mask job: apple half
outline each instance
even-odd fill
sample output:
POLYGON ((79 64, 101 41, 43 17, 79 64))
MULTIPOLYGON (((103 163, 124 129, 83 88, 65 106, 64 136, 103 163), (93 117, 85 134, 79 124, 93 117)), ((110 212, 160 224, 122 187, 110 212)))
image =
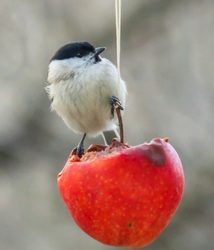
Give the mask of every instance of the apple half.
POLYGON ((80 158, 75 155, 70 155, 62 171, 58 175, 58 187, 63 200, 72 217, 82 230, 95 239, 105 244, 124 247, 139 248, 145 246, 154 240, 166 227, 175 213, 181 201, 184 189, 184 175, 181 161, 176 151, 170 144, 167 139, 154 138, 151 142, 132 147, 114 140, 110 146, 102 148, 93 146, 80 158))

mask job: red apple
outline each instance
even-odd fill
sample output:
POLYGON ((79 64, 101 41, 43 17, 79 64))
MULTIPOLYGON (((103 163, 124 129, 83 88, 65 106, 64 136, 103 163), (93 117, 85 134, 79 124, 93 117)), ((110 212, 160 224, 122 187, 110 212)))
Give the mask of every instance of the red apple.
POLYGON ((142 247, 148 244, 152 241, 161 233, 171 220, 177 209, 181 200, 184 188, 184 177, 182 164, 178 155, 167 139, 162 139, 156 138, 149 143, 145 143, 141 145, 133 147, 115 141, 108 147, 102 151, 97 152, 93 147, 80 159, 76 156, 70 156, 63 170, 58 176, 58 186, 62 197, 66 206, 74 219, 80 228, 96 240, 108 245, 129 247, 136 248, 142 247))

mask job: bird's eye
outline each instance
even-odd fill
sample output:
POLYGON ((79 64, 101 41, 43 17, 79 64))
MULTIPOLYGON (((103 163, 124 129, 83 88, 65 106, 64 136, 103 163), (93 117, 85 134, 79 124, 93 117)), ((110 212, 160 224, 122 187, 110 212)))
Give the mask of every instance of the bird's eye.
POLYGON ((77 55, 77 57, 82 58, 84 56, 83 52, 79 52, 77 55))

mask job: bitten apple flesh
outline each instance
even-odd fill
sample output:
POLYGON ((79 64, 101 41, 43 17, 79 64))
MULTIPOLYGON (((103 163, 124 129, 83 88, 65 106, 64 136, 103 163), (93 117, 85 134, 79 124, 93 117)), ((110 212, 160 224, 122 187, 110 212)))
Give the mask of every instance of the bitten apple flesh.
POLYGON ((109 146, 102 151, 93 151, 93 148, 80 159, 76 156, 71 155, 62 171, 58 176, 58 186, 62 197, 67 208, 80 228, 96 240, 109 245, 137 248, 145 246, 155 239, 164 229, 168 224, 177 210, 183 194, 184 186, 184 175, 181 161, 178 155, 167 139, 163 139, 155 138, 150 143, 146 143, 133 147, 115 141, 109 146))

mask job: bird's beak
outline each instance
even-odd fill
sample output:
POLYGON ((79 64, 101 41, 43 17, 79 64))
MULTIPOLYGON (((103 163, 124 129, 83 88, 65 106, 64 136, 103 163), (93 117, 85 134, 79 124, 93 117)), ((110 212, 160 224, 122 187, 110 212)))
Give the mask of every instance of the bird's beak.
POLYGON ((97 56, 101 54, 106 48, 104 47, 98 47, 96 48, 95 49, 95 56, 97 56))

